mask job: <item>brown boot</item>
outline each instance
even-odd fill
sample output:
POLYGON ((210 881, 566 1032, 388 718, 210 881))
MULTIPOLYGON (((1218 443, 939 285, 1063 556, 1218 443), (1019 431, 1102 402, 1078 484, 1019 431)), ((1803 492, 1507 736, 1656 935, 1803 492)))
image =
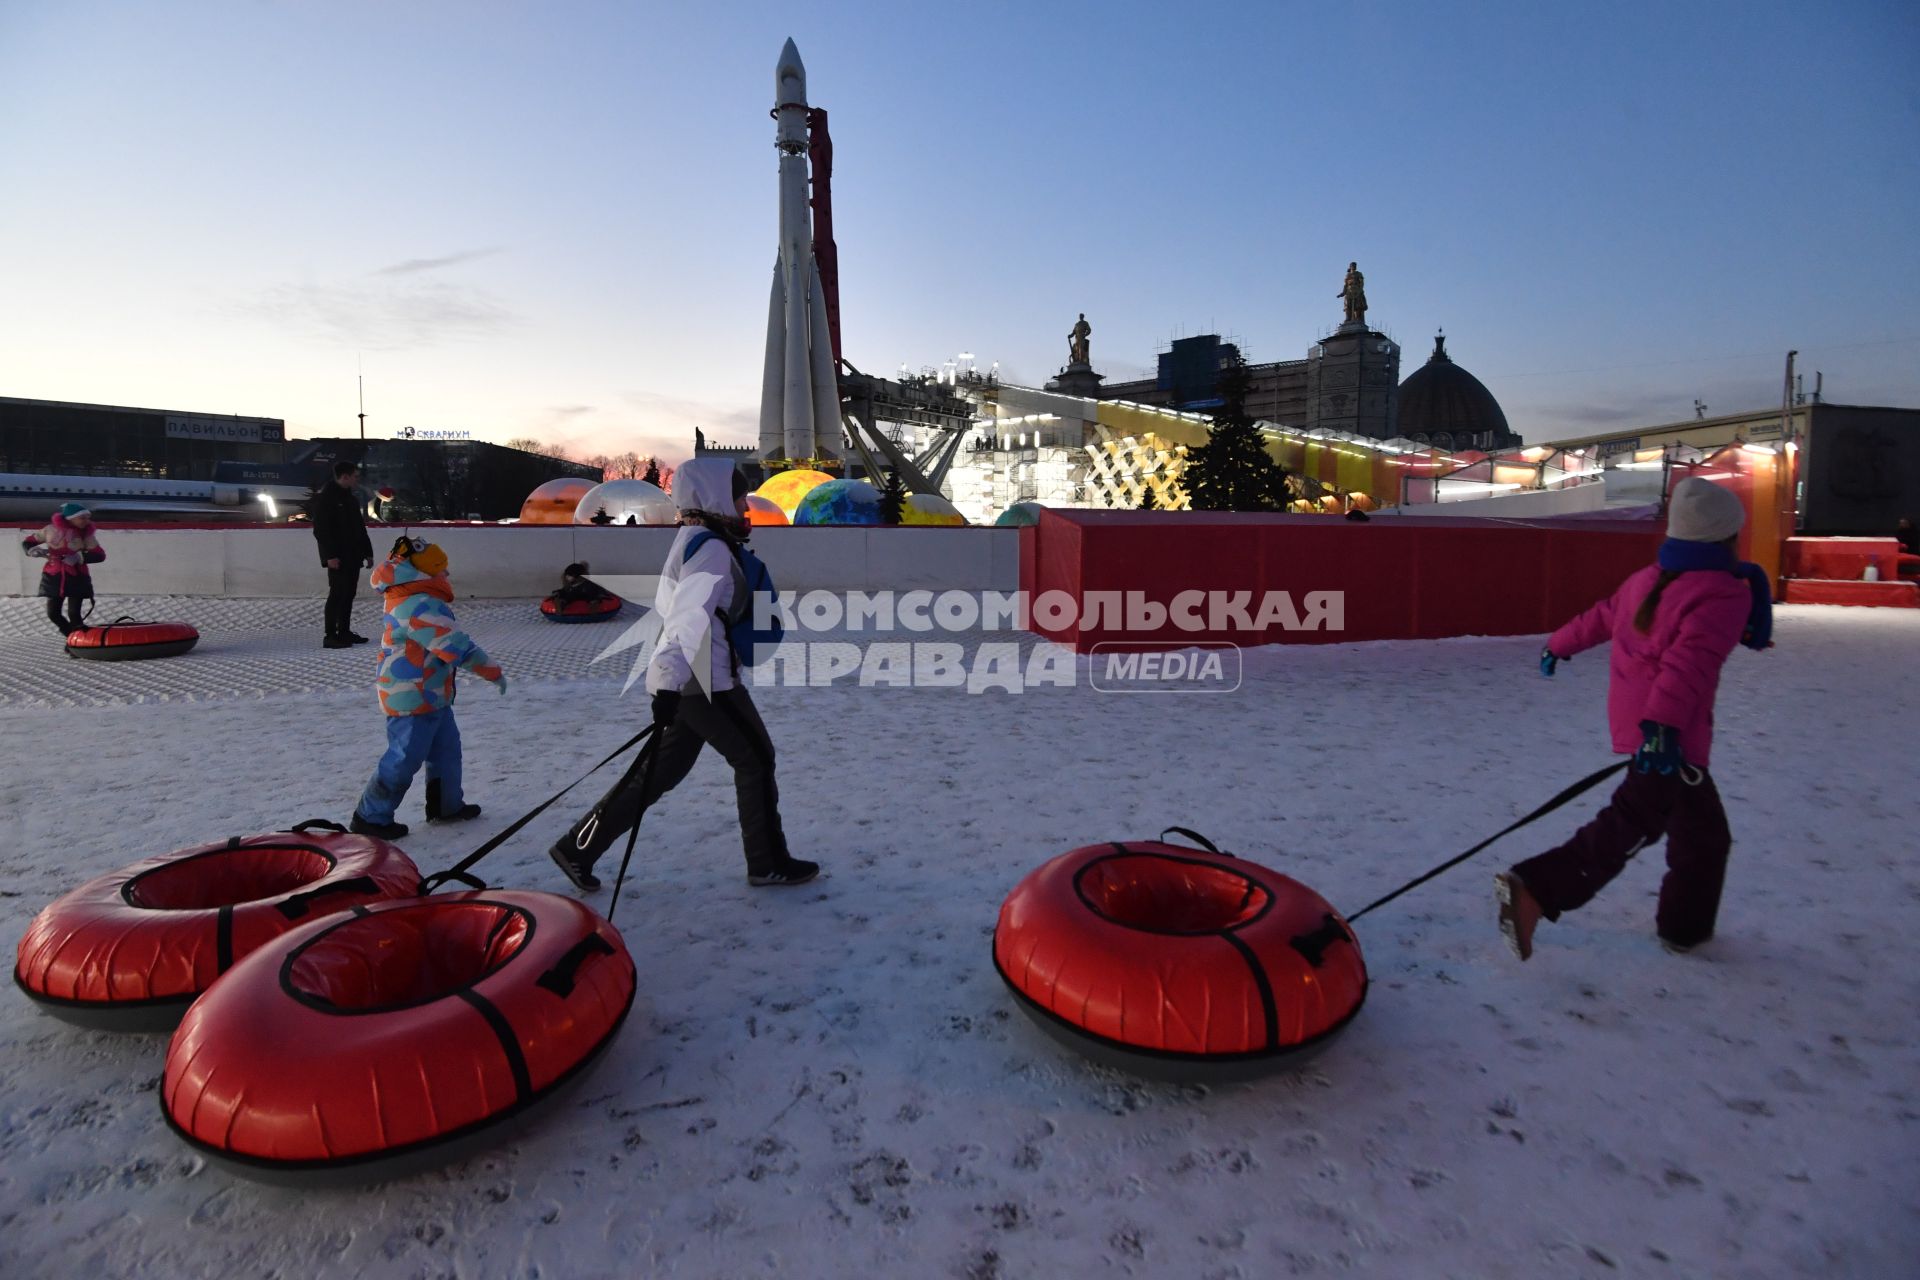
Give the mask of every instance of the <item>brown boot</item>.
POLYGON ((1495 879, 1496 898, 1499 904, 1499 923, 1501 931, 1509 946, 1520 960, 1525 961, 1531 957, 1534 932, 1543 914, 1543 909, 1517 874, 1510 871, 1496 874, 1495 879))

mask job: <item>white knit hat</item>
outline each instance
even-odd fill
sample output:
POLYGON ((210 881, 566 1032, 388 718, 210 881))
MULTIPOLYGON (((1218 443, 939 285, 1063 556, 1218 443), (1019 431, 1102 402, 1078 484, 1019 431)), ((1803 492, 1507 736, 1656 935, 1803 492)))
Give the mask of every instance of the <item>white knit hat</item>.
POLYGON ((1669 538, 1693 542, 1716 543, 1737 535, 1745 523, 1745 510, 1739 498, 1732 492, 1705 479, 1695 477, 1682 480, 1672 491, 1669 504, 1667 534, 1669 538))

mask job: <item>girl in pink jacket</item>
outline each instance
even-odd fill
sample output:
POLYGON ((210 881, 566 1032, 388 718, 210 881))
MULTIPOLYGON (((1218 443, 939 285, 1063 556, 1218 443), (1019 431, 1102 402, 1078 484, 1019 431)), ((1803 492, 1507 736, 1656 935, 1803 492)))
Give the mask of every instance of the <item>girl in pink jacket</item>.
POLYGON ((1502 931, 1522 961, 1531 956, 1533 931, 1542 917, 1551 920, 1588 902, 1641 848, 1665 835, 1668 859, 1655 918, 1658 935, 1669 950, 1686 951, 1712 937, 1732 838, 1724 810, 1708 770, 1713 728, 1713 703, 1722 666, 1738 643, 1762 650, 1770 643, 1770 584, 1759 566, 1737 562, 1735 548, 1745 513, 1736 495, 1703 479, 1689 478, 1675 487, 1670 503, 1668 533, 1656 563, 1634 574, 1613 594, 1554 632, 1539 656, 1542 675, 1551 676, 1556 663, 1611 640, 1608 712, 1614 750, 1634 756, 1628 774, 1601 813, 1565 843, 1495 876, 1502 931))
POLYGON ((28 555, 46 559, 38 593, 45 600, 49 619, 65 636, 83 625, 84 604, 95 597, 88 566, 102 562, 106 557, 94 534, 91 513, 83 503, 71 500, 58 509, 49 525, 23 539, 23 549, 28 555), (60 616, 64 601, 67 617, 60 616))

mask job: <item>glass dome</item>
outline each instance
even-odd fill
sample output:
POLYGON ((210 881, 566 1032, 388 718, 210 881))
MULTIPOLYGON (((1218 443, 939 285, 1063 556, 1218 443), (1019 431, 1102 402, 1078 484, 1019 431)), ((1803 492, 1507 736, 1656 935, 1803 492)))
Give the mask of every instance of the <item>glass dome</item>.
POLYGON ((678 523, 678 512, 672 500, 660 488, 643 480, 621 479, 603 482, 582 496, 572 516, 573 524, 669 526, 678 523))

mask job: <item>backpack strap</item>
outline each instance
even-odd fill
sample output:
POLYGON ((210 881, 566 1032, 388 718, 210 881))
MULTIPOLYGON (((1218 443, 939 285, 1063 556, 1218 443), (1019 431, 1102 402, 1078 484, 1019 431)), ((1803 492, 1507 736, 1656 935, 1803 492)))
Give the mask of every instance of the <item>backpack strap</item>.
MULTIPOLYGON (((731 666, 736 675, 739 671, 740 661, 732 630, 739 620, 729 616, 726 609, 715 609, 715 617, 725 638, 731 666)), ((732 543, 722 538, 728 549, 734 575, 741 588, 735 593, 750 602, 753 588, 737 549, 732 543)), ((689 540, 683 553, 683 565, 689 561, 694 553, 708 541, 719 537, 713 530, 702 528, 689 540)))
POLYGON ((738 547, 709 529, 701 529, 689 540, 683 553, 683 565, 690 561, 695 552, 711 540, 720 540, 726 547, 737 579, 749 592, 753 589, 738 547))

